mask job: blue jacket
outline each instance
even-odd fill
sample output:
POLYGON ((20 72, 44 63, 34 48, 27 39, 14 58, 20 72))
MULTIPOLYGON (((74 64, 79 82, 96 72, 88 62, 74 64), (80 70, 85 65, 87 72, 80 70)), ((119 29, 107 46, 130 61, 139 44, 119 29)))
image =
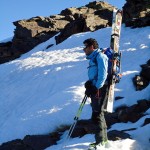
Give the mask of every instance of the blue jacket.
POLYGON ((95 49, 91 54, 86 57, 86 58, 90 60, 89 62, 88 73, 89 80, 91 80, 94 86, 96 86, 97 89, 99 89, 103 86, 105 82, 107 77, 108 65, 108 57, 104 54, 102 52, 101 53, 99 49, 95 49), (95 60, 97 61, 94 61, 95 60))

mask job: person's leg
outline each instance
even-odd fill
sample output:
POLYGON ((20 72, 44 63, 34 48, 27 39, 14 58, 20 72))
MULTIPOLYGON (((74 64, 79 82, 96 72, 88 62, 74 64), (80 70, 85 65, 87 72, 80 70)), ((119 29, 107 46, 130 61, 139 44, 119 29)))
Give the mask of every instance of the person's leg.
POLYGON ((106 93, 106 90, 107 86, 104 86, 104 87, 100 89, 100 96, 98 99, 94 94, 91 98, 92 104, 91 103, 92 109, 92 116, 91 118, 93 122, 97 124, 97 129, 95 135, 95 137, 96 143, 100 143, 104 141, 107 141, 107 127, 104 115, 103 109, 102 105, 103 106, 104 101, 106 93))
POLYGON ((104 114, 102 111, 98 116, 98 127, 95 135, 95 139, 97 144, 104 142, 108 140, 107 137, 107 128, 105 119, 104 114))

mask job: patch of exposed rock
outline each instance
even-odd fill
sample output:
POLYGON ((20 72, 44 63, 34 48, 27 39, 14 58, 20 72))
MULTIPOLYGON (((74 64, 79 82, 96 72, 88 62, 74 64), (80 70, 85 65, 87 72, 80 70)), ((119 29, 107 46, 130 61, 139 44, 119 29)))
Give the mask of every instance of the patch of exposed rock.
POLYGON ((150 26, 150 0, 126 0, 126 3, 123 8, 123 21, 125 22, 126 26, 137 27, 141 27, 150 26))
POLYGON ((61 15, 69 16, 73 16, 71 17, 74 18, 72 22, 66 25, 64 29, 56 38, 56 43, 58 44, 63 41, 70 36, 76 33, 86 32, 89 31, 93 31, 97 30, 101 28, 104 28, 110 25, 111 27, 113 6, 110 5, 110 4, 103 2, 98 2, 94 1, 96 2, 92 2, 87 5, 83 7, 77 8, 72 8, 66 9, 61 12, 61 15))
POLYGON ((111 25, 113 6, 107 3, 103 2, 98 2, 94 1, 96 2, 92 2, 85 6, 77 8, 68 8, 62 11, 61 12, 60 14, 47 17, 38 16, 25 20, 20 20, 13 23, 16 27, 13 39, 11 43, 0 43, 0 63, 3 63, 14 59, 20 57, 20 55, 29 51, 37 45, 51 38, 57 34, 60 33, 56 38, 56 43, 58 44, 62 42, 70 36, 76 33, 79 33, 89 31, 94 31, 111 25))
POLYGON ((145 89, 149 84, 150 82, 150 59, 149 59, 146 64, 141 65, 142 70, 141 71, 139 75, 137 75, 133 78, 133 82, 136 89, 138 91, 145 89))

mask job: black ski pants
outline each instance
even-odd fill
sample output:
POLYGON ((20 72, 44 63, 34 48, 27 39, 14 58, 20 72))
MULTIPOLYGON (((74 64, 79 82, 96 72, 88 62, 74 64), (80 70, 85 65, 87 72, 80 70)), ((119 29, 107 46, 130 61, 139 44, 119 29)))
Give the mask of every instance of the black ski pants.
POLYGON ((92 95, 91 98, 92 114, 91 118, 93 122, 97 125, 97 129, 95 135, 95 139, 97 144, 103 141, 106 141, 107 139, 107 127, 104 115, 104 110, 103 108, 105 104, 107 99, 105 97, 107 96, 106 92, 108 87, 109 86, 105 85, 100 89, 99 90, 99 97, 96 97, 96 95, 92 95))

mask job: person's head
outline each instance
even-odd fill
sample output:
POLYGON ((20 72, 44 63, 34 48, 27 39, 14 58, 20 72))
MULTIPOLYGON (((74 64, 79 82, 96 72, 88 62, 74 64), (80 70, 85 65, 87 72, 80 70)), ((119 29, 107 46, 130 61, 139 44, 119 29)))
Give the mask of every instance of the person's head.
POLYGON ((83 49, 86 55, 90 55, 95 49, 99 48, 98 42, 94 39, 92 38, 88 38, 90 39, 86 39, 83 43, 85 47, 83 49))

